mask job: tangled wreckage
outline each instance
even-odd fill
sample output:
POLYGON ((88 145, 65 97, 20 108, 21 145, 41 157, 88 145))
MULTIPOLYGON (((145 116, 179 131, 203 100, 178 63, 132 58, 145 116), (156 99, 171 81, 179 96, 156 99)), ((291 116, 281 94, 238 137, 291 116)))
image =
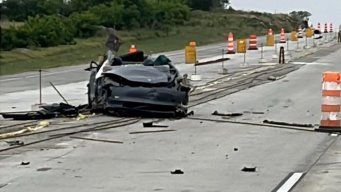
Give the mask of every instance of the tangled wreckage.
POLYGON ((107 48, 109 49, 107 53, 99 63, 92 61, 86 70, 90 72, 90 79, 88 85, 88 105, 83 105, 76 107, 68 104, 66 99, 64 103, 42 106, 39 111, 0 113, 5 118, 11 118, 17 120, 40 119, 46 119, 58 117, 75 117, 80 113, 94 111, 94 112, 107 113, 111 115, 124 116, 163 117, 183 117, 187 115, 187 106, 189 99, 189 94, 190 88, 187 84, 186 78, 181 77, 179 72, 167 57, 163 55, 153 58, 149 56, 145 56, 142 51, 138 51, 120 56, 115 56, 120 46, 119 40, 115 35, 113 29, 109 29, 109 37, 106 43, 107 48))
POLYGON ((100 63, 92 62, 87 70, 90 71, 90 80, 88 86, 88 103, 90 108, 95 111, 99 111, 121 116, 160 116, 181 117, 186 115, 187 111, 186 106, 189 100, 189 93, 190 89, 185 80, 167 57, 163 55, 153 58, 149 56, 145 56, 142 51, 138 51, 120 56, 114 56, 113 51, 117 51, 118 38, 111 36, 106 43, 109 50, 100 63), (115 42, 109 42, 113 39, 115 42))

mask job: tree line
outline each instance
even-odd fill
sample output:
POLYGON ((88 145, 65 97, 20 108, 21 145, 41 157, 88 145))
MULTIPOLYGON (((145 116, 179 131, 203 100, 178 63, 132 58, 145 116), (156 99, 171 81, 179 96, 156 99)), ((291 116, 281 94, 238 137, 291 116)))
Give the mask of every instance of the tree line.
POLYGON ((3 17, 11 21, 20 21, 25 23, 19 27, 12 27, 1 30, 1 50, 10 50, 16 48, 39 47, 45 47, 75 43, 74 38, 87 38, 95 35, 99 28, 106 27, 114 27, 118 30, 131 30, 137 28, 145 28, 168 31, 173 25, 182 25, 190 19, 190 12, 194 9, 208 10, 220 5, 229 0, 7 0, 1 3, 1 13, 3 17))

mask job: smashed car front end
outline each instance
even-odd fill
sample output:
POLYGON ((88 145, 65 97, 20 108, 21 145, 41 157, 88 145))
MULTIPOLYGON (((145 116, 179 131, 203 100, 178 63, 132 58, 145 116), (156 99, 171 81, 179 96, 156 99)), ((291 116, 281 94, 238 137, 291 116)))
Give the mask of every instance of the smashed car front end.
POLYGON ((98 111, 99 110, 108 113, 121 116, 160 116, 181 117, 186 115, 187 111, 188 95, 190 88, 182 84, 182 78, 180 77, 178 72, 173 66, 165 65, 156 66, 147 64, 122 64, 107 67, 102 73, 100 77, 95 80, 90 81, 89 94, 92 99, 89 102, 91 108, 98 111))

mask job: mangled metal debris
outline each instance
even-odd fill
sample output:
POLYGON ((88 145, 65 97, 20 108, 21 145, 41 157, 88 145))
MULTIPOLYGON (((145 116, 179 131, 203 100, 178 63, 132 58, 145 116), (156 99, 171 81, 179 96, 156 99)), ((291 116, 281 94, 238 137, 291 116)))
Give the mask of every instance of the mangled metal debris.
POLYGON ((241 171, 246 172, 256 172, 256 167, 254 166, 246 166, 242 168, 241 171))
POLYGON ((143 52, 139 51, 120 56, 115 56, 113 52, 118 50, 117 46, 118 40, 114 38, 115 51, 110 46, 108 52, 100 63, 91 62, 88 69, 90 72, 90 80, 88 86, 88 99, 89 107, 93 110, 121 116, 161 116, 181 117, 186 116, 187 112, 186 104, 188 104, 190 87, 186 83, 178 71, 166 56, 161 55, 156 58, 145 56, 143 52))
POLYGON ((215 111, 211 114, 217 116, 221 116, 234 117, 242 116, 244 114, 242 113, 221 113, 217 111, 215 111))
POLYGON ((24 142, 23 141, 15 140, 13 141, 4 141, 10 146, 23 146, 24 144, 24 142))
POLYGON ((147 128, 154 127, 159 127, 157 128, 165 127, 165 128, 169 126, 165 125, 157 125, 153 123, 155 122, 143 122, 143 127, 149 127, 147 128))
POLYGON ((14 120, 34 120, 45 119, 49 119, 57 117, 77 117, 80 111, 84 109, 85 107, 86 106, 82 106, 76 107, 68 104, 62 103, 58 103, 60 104, 54 103, 56 104, 47 105, 43 105, 39 107, 42 108, 38 111, 17 112, 12 112, 0 113, 3 117, 4 118, 11 118, 14 120))
POLYGON ((180 169, 176 169, 173 171, 171 171, 171 174, 184 174, 184 172, 180 169))

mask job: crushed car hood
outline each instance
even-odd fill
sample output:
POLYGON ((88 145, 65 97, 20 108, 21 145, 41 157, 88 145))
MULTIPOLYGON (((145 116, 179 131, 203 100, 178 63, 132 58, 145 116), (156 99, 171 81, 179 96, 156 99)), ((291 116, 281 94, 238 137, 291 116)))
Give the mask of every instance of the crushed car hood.
MULTIPOLYGON (((168 72, 164 71, 162 71, 159 69, 153 66, 135 65, 122 65, 120 66, 112 66, 112 69, 103 73, 103 75, 108 76, 112 76, 125 79, 128 81, 133 82, 135 82, 153 84, 168 83, 171 79, 169 71, 168 72)), ((164 67, 166 66, 161 66, 164 67)))

